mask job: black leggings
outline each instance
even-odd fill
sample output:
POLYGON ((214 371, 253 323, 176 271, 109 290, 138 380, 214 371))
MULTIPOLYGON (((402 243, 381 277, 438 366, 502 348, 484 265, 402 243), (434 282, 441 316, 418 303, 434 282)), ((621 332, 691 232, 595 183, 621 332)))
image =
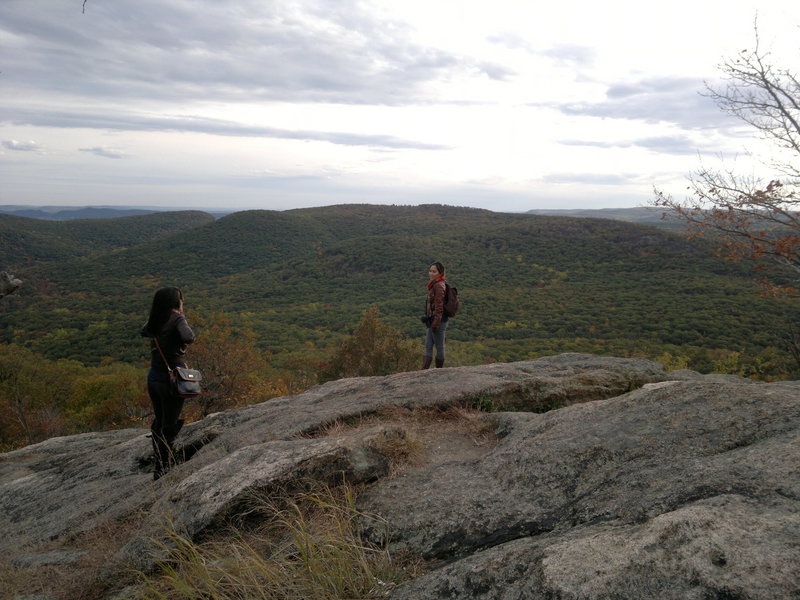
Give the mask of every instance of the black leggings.
POLYGON ((172 445, 183 423, 180 416, 184 402, 183 398, 173 395, 169 381, 149 376, 148 381, 148 392, 153 406, 154 418, 151 428, 156 461, 156 472, 164 472, 174 462, 172 445))

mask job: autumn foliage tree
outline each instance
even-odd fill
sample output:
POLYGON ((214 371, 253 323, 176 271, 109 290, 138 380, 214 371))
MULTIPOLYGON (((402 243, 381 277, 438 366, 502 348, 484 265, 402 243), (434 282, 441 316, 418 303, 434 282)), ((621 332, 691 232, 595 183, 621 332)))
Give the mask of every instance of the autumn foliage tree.
POLYGON ((19 345, 0 344, 0 451, 41 441, 50 437, 83 432, 142 426, 151 415, 151 409, 145 386, 145 372, 142 368, 131 365, 116 363, 95 367, 87 367, 76 361, 62 359, 53 361, 19 345))
POLYGON ((143 379, 142 368, 122 363, 113 363, 105 366, 74 372, 71 392, 64 407, 65 413, 72 431, 92 431, 135 427, 139 427, 152 418, 152 407, 143 379))
POLYGON ((235 406, 249 404, 252 395, 262 399, 263 394, 257 394, 260 390, 261 373, 266 365, 266 358, 256 345, 253 331, 235 328, 229 317, 221 313, 215 313, 208 321, 190 311, 189 320, 197 336, 197 340, 190 347, 188 357, 190 365, 200 370, 202 374, 202 393, 196 401, 200 410, 200 416, 204 417, 213 412, 235 406))
POLYGON ((61 435, 68 430, 63 408, 72 392, 75 371, 83 367, 71 361, 44 361, 34 353, 19 346, 2 344, 0 348, 0 429, 0 447, 5 448, 27 443, 34 443, 55 435, 61 435))
POLYGON ((360 322, 352 334, 345 339, 335 353, 328 368, 320 375, 323 381, 348 377, 382 375, 412 370, 416 368, 419 351, 414 342, 406 339, 401 331, 381 321, 377 306, 371 306, 364 314, 360 322))
POLYGON ((760 50, 757 31, 755 46, 720 65, 725 84, 720 87, 708 86, 707 93, 721 109, 755 128, 760 135, 775 144, 779 150, 768 163, 773 175, 768 181, 727 170, 700 168, 690 179, 690 197, 683 201, 676 200, 660 191, 656 191, 655 203, 686 222, 694 234, 715 239, 724 257, 736 260, 747 258, 757 260, 762 267, 769 264, 782 266, 791 276, 782 284, 766 283, 770 292, 797 296, 800 276, 800 196, 797 191, 800 180, 800 81, 796 72, 773 64, 770 53, 760 50))

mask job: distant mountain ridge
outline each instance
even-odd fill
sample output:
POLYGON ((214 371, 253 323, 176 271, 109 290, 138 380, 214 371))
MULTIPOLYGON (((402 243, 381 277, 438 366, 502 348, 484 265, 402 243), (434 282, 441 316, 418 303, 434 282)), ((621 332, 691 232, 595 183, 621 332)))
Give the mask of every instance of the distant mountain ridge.
MULTIPOLYGON (((84 219, 103 219, 142 215, 164 212, 175 212, 175 209, 167 209, 101 206, 72 207, 56 206, 39 206, 33 207, 14 205, 0 205, 0 213, 30 218, 58 221, 84 219)), ((212 211, 201 211, 216 216, 223 216, 230 212, 212 211)))
POLYGON ((634 223, 647 224, 674 230, 680 230, 685 228, 684 222, 667 216, 663 208, 652 206, 641 206, 643 207, 621 208, 577 209, 532 209, 525 213, 547 216, 561 216, 566 217, 610 219, 634 223))
POLYGON ((46 220, 15 215, 0 214, 0 268, 21 268, 32 261, 60 261, 121 250, 215 221, 213 215, 197 211, 151 213, 106 219, 46 220))
MULTIPOLYGON (((515 360, 568 351, 638 356, 680 355, 693 362, 688 366, 703 371, 730 353, 779 355, 776 336, 797 319, 795 307, 758 295, 750 265, 725 263, 706 244, 650 225, 607 219, 504 213, 440 205, 394 206, 352 204, 283 211, 242 211, 217 219, 203 212, 158 213, 114 219, 53 222, 0 214, 0 266, 24 281, 18 293, 3 300, 0 340, 24 345, 51 358, 71 358, 91 365, 108 359, 139 363, 144 350, 136 337, 154 289, 161 285, 180 285, 187 294, 187 306, 208 318, 222 312, 236 324, 253 331, 260 346, 282 359, 300 353, 306 365, 322 359, 353 329, 368 306, 377 305, 384 320, 414 338, 423 334, 418 318, 423 309, 427 265, 438 260, 445 264, 449 281, 460 289, 464 307, 448 330, 453 364, 515 360)), ((761 365, 778 364, 764 355, 761 365)))
MULTIPOLYGON (((143 208, 122 206, 87 206, 83 207, 0 205, 0 213, 39 219, 50 220, 100 219, 149 214, 161 212, 176 212, 182 209, 143 208)), ((532 209, 524 213, 548 216, 559 216, 585 218, 599 218, 654 225, 672 229, 677 229, 683 226, 680 222, 664 217, 664 212, 662 208, 645 206, 629 208, 569 209, 532 209)), ((202 210, 218 218, 237 212, 251 212, 252 209, 235 209, 230 211, 202 210)))
POLYGON ((33 207, 11 206, 0 206, 0 213, 24 217, 48 220, 63 220, 109 218, 157 213, 157 210, 138 209, 122 207, 118 208, 106 207, 33 207))

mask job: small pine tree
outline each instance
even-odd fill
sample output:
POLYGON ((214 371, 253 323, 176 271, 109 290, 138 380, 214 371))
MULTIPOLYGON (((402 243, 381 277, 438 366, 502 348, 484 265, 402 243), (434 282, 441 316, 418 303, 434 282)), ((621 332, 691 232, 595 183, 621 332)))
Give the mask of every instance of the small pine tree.
POLYGON ((329 366, 321 375, 321 380, 325 381, 348 377, 382 375, 412 370, 416 367, 418 353, 414 342, 407 339, 401 331, 384 323, 379 316, 379 309, 372 305, 363 315, 359 324, 353 333, 344 340, 332 359, 329 366))

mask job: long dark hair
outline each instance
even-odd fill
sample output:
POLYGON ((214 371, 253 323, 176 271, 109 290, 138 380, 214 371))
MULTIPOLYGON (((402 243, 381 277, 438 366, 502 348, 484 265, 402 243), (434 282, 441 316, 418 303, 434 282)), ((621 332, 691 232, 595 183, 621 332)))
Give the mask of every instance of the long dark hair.
POLYGON ((151 334, 156 335, 167 321, 169 318, 173 309, 179 309, 183 298, 182 291, 176 287, 165 287, 157 290, 154 296, 150 312, 145 327, 151 334))

